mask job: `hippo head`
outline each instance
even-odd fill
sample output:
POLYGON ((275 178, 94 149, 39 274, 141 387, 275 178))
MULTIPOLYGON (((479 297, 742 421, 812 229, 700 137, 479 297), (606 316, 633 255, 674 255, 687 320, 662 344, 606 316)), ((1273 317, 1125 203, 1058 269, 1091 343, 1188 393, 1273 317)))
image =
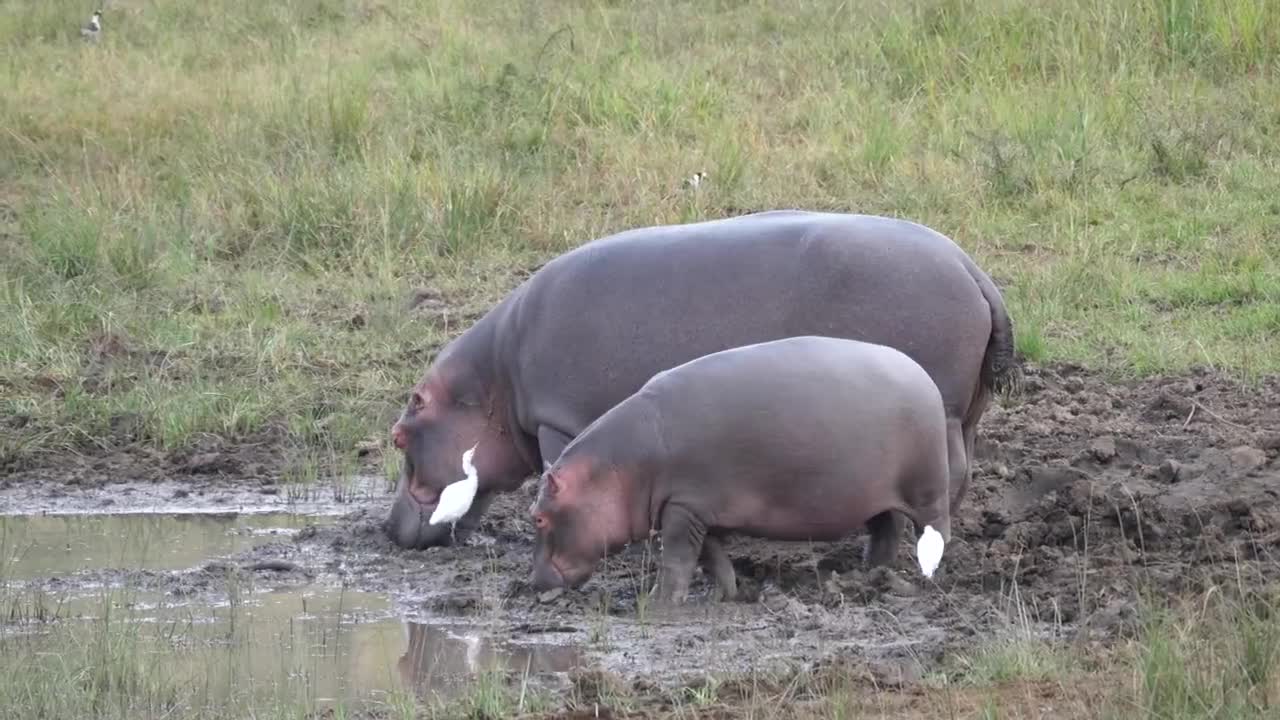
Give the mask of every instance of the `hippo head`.
POLYGON ((396 499, 383 529, 399 547, 415 549, 447 544, 462 539, 475 528, 491 500, 493 491, 519 484, 529 471, 499 420, 501 413, 494 412, 494 398, 474 376, 465 372, 447 372, 437 364, 413 390, 404 409, 391 430, 393 444, 403 452, 403 465, 396 499), (464 478, 463 454, 472 447, 476 448, 472 461, 478 477, 478 487, 469 510, 457 523, 430 525, 428 521, 445 487, 464 478))
POLYGON ((589 579, 598 560, 631 542, 630 523, 624 499, 625 488, 622 474, 617 467, 605 466, 581 455, 572 456, 567 452, 544 472, 540 480, 538 495, 530 509, 535 529, 535 544, 531 585, 539 592, 558 587, 577 587, 589 579))

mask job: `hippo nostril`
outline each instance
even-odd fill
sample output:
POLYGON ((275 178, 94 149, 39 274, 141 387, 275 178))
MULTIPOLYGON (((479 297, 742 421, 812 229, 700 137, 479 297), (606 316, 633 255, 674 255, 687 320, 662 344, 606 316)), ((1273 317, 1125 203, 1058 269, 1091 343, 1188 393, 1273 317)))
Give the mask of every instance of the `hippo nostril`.
POLYGON ((403 450, 407 447, 407 441, 405 435, 402 429, 397 425, 392 430, 392 438, 394 446, 398 449, 403 450))

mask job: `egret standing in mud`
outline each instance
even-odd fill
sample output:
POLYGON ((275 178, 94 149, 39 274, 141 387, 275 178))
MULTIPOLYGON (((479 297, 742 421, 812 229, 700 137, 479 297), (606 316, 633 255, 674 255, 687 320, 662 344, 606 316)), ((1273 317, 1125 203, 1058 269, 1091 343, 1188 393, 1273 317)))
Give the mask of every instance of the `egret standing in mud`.
POLYGON ((931 578, 939 565, 941 561, 945 545, 945 541, 941 534, 930 525, 926 525, 917 543, 917 556, 922 572, 926 578, 931 578))
POLYGON ((454 526, 466 513, 470 509, 478 489, 478 474, 472 461, 478 443, 462 454, 462 462, 465 478, 445 487, 441 493, 436 507, 429 520, 430 525, 436 525, 447 522, 454 526))

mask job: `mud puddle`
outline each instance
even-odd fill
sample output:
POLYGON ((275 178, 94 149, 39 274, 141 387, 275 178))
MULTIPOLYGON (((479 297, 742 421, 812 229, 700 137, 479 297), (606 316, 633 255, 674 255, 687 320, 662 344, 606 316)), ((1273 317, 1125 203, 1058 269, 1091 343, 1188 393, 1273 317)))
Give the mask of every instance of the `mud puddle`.
POLYGON ((187 499, 181 512, 124 511, 0 516, 0 652, 65 654, 69 645, 91 645, 106 636, 125 639, 140 656, 161 659, 155 669, 177 685, 197 684, 219 703, 240 702, 251 708, 278 701, 357 707, 367 701, 383 702, 400 692, 445 698, 468 692, 480 679, 497 673, 539 687, 565 683, 565 673, 581 664, 580 648, 556 636, 515 639, 484 617, 429 613, 410 593, 355 590, 343 570, 346 561, 327 549, 306 548, 298 534, 331 527, 341 519, 336 506, 321 507, 318 515, 271 511, 263 504, 243 513, 202 507, 187 499))
POLYGON ((203 685, 203 692, 219 703, 242 703, 247 707, 266 707, 275 702, 355 708, 370 702, 384 704, 398 693, 443 699, 465 695, 481 678, 510 673, 535 687, 553 686, 581 661, 578 649, 570 645, 518 643, 496 636, 485 626, 458 622, 445 624, 406 620, 387 595, 327 587, 232 592, 226 601, 214 604, 175 604, 160 593, 119 589, 106 590, 58 604, 55 617, 8 622, 8 632, 0 632, 0 652, 63 653, 68 640, 99 641, 106 636, 125 643, 143 661, 156 660, 155 670, 169 683, 203 685))

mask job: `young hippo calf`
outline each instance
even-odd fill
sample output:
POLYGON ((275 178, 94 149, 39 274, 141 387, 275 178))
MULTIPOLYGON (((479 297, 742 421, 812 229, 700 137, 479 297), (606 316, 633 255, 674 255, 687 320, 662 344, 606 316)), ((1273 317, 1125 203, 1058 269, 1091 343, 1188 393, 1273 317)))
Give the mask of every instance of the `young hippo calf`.
POLYGON ((664 604, 684 601, 695 564, 701 560, 727 599, 736 595, 736 578, 718 537, 732 533, 778 540, 834 541, 865 527, 872 533, 865 560, 874 566, 890 562, 898 550, 894 512, 910 517, 917 529, 920 566, 931 577, 950 534, 946 416, 940 391, 920 365, 895 348, 846 339, 803 336, 744 346, 709 354, 655 375, 639 390, 589 425, 542 475, 538 497, 530 508, 536 529, 532 584, 538 591, 586 582, 599 559, 659 529, 663 545, 657 599, 664 604))

